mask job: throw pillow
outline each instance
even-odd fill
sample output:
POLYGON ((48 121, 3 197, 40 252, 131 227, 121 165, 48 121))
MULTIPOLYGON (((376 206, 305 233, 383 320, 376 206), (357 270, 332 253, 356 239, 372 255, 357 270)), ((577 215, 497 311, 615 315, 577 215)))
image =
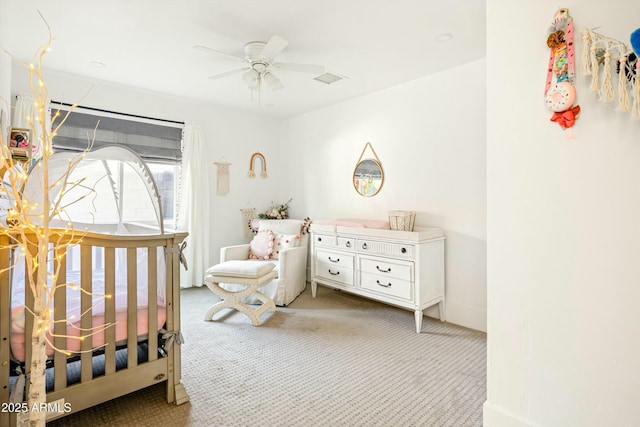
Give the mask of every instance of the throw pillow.
POLYGON ((285 249, 299 246, 300 240, 300 236, 298 235, 283 234, 274 231, 274 242, 273 259, 279 259, 279 255, 281 251, 285 249))
POLYGON ((268 260, 272 257, 274 245, 274 237, 273 233, 269 230, 264 230, 257 233, 254 237, 250 243, 249 258, 252 259, 268 260))

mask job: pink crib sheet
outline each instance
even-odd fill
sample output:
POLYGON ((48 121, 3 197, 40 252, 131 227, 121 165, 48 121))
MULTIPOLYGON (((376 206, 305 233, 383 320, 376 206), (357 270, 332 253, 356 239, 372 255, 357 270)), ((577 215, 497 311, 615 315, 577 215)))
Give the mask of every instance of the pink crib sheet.
MULTIPOLYGON (((24 300, 25 296, 24 273, 24 264, 14 267, 14 276, 12 281, 11 328, 10 338, 13 357, 22 363, 25 358, 25 320, 24 300)), ((67 286, 67 335, 66 348, 62 349, 72 353, 80 351, 82 341, 76 337, 87 334, 80 331, 81 318, 81 291, 67 286)), ((147 274, 146 269, 146 253, 138 252, 137 301, 136 327, 138 336, 145 336, 149 331, 147 274)), ((127 338, 128 323, 127 318, 127 286, 126 273, 121 271, 116 273, 115 295, 111 296, 115 299, 116 321, 110 328, 115 328, 116 342, 124 342, 127 338)), ((92 274, 92 290, 93 294, 91 311, 92 327, 100 329, 105 325, 105 298, 101 296, 104 292, 104 274, 102 270, 94 270, 92 274)), ((161 329, 166 319, 166 309, 164 295, 164 288, 166 284, 164 258, 159 250, 158 255, 158 295, 157 326, 161 329)), ((91 336, 91 347, 95 349, 105 344, 105 331, 102 330, 91 336)), ((79 271, 67 271, 67 282, 71 284, 79 284, 79 271)), ((47 342, 47 355, 52 357, 54 350, 47 342)), ((49 341, 54 342, 50 332, 48 332, 49 341)))
MULTIPOLYGON (((23 304, 12 307, 11 338, 11 347, 14 358, 22 363, 25 359, 25 310, 23 304)), ((115 328, 116 342, 122 342, 126 340, 128 327, 127 314, 126 282, 123 287, 117 285, 116 296, 116 322, 110 328, 115 328)), ((69 321, 67 325, 67 335, 78 338, 81 334, 80 327, 80 292, 67 289, 67 315, 70 319, 73 315, 73 321, 69 321)), ((138 292, 137 298, 137 319, 136 323, 138 336, 146 335, 148 331, 148 310, 147 293, 145 288, 144 292, 138 292)), ((105 325, 104 298, 94 297, 94 303, 92 309, 92 326, 96 328, 105 325)), ((163 301, 158 300, 157 322, 158 328, 162 327, 166 319, 166 308, 163 301)), ((105 345, 105 331, 100 331, 91 337, 91 348, 97 348, 105 345)), ((66 350, 73 353, 80 350, 82 341, 77 338, 67 338, 66 350)), ((93 281, 94 292, 101 292, 103 288, 103 283, 93 281)), ((47 355, 52 356, 54 352, 53 348, 47 343, 47 355)), ((49 332, 49 341, 54 342, 49 332)))

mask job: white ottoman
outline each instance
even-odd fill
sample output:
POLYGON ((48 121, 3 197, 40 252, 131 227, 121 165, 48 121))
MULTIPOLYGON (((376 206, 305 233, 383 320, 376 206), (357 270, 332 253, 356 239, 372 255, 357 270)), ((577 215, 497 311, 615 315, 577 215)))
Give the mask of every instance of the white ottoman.
POLYGON ((208 288, 222 299, 207 310, 204 317, 205 321, 211 321, 215 313, 225 308, 235 309, 247 315, 255 326, 261 325, 260 316, 267 310, 275 313, 276 307, 272 299, 257 290, 268 283, 276 276, 273 263, 254 260, 232 260, 215 265, 207 270, 204 280, 208 288), (257 308, 254 308, 242 302, 241 299, 251 294, 263 303, 257 308), (245 285, 245 289, 235 292, 228 291, 219 286, 219 283, 231 283, 245 285))

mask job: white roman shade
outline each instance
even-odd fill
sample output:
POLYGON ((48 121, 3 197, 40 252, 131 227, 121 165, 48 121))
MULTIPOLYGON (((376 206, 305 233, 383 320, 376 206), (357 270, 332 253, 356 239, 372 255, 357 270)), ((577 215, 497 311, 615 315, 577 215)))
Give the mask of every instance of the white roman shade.
MULTIPOLYGON (((115 145, 124 146, 132 150, 147 162, 160 163, 180 163, 182 158, 181 146, 183 123, 138 116, 121 114, 84 107, 75 107, 53 139, 53 147, 56 152, 68 151, 79 152, 86 150, 93 139, 93 149, 115 145)), ((54 127, 62 120, 70 105, 52 101, 51 106, 53 116, 60 109, 60 116, 52 122, 54 127)))

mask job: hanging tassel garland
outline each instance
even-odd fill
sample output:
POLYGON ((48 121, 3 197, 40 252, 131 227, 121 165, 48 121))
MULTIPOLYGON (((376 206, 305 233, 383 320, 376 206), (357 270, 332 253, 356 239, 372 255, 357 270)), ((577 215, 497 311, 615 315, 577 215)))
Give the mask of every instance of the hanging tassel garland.
MULTIPOLYGON (((607 103, 612 102, 617 96, 618 102, 614 110, 622 112, 631 111, 631 117, 635 119, 640 118, 640 86, 637 56, 629 46, 617 40, 607 37, 592 30, 586 29, 583 34, 583 47, 588 50, 588 61, 586 51, 582 53, 585 60, 584 68, 585 74, 592 74, 590 90, 598 93, 598 100, 607 103), (612 68, 615 63, 618 81, 614 84, 612 68), (600 74, 600 67, 602 67, 602 78, 600 74), (633 94, 633 100, 630 99, 633 94)), ((640 28, 637 33, 640 37, 640 28)))
POLYGON ((604 55, 604 60, 603 73, 604 77, 602 85, 600 91, 600 101, 607 103, 612 102, 615 98, 614 90, 612 85, 611 66, 611 53, 607 50, 604 55))
POLYGON ((591 58, 590 54, 591 50, 591 37, 589 31, 585 29, 583 33, 583 75, 592 75, 591 64, 591 58))
POLYGON ((615 110, 624 112, 630 110, 630 103, 628 89, 628 81, 626 77, 627 56, 622 56, 619 60, 619 64, 618 90, 618 95, 619 103, 615 110))
POLYGON ((597 45, 593 44, 590 49, 590 54, 591 70, 592 80, 590 88, 591 92, 598 92, 599 88, 599 69, 597 57, 597 45))

